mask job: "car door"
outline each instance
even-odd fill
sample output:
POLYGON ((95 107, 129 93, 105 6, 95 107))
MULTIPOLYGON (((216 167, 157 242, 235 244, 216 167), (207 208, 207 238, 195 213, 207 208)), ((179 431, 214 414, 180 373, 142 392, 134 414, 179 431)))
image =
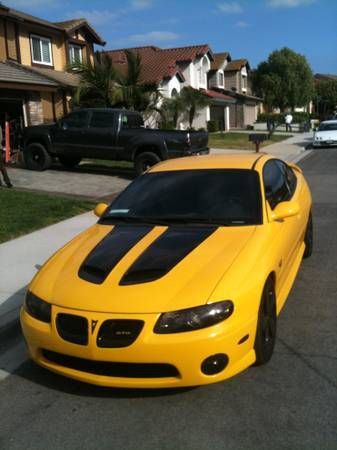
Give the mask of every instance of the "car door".
MULTIPOLYGON (((269 229, 274 249, 278 258, 278 270, 279 288, 282 287, 288 276, 299 250, 301 224, 297 215, 296 216, 288 217, 280 221, 269 221, 269 229)), ((290 167, 286 165, 283 161, 274 159, 266 161, 263 171, 263 177, 266 200, 270 209, 274 210, 279 203, 293 199, 297 194, 297 180, 296 176, 290 167)))
POLYGON ((131 155, 128 150, 128 144, 131 139, 139 135, 144 128, 144 124, 141 115, 127 111, 120 114, 120 117, 118 127, 117 148, 116 146, 117 155, 117 159, 131 159, 131 155))
POLYGON ((64 155, 71 157, 82 157, 86 146, 86 132, 88 128, 88 119, 89 115, 87 110, 73 111, 72 113, 60 120, 53 130, 52 140, 54 148, 57 154, 64 155))
POLYGON ((113 111, 105 110, 92 110, 89 120, 89 126, 87 132, 86 144, 87 152, 86 156, 91 158, 112 160, 115 159, 116 153, 115 141, 116 131, 116 125, 118 117, 118 114, 113 111))

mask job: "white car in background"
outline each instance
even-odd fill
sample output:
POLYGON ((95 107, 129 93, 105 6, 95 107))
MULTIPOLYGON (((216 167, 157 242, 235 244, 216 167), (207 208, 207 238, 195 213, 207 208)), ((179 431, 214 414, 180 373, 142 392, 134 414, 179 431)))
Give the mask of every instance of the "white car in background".
POLYGON ((318 130, 314 132, 313 143, 312 142, 313 147, 324 147, 337 146, 337 120, 328 120, 320 123, 318 130))

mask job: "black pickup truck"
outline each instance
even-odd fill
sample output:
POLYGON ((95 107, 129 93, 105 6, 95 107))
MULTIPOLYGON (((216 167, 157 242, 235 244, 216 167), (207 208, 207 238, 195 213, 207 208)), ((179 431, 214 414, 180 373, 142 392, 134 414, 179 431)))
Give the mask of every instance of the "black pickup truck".
POLYGON ((104 160, 118 160, 134 162, 137 174, 143 173, 146 169, 162 160, 184 156, 208 153, 208 133, 203 131, 182 131, 153 129, 145 128, 142 117, 138 112, 117 109, 101 108, 88 108, 74 111, 55 124, 28 127, 24 130, 23 139, 23 153, 25 164, 28 169, 41 171, 49 168, 54 157, 58 157, 59 161, 68 168, 74 167, 84 158, 104 160))

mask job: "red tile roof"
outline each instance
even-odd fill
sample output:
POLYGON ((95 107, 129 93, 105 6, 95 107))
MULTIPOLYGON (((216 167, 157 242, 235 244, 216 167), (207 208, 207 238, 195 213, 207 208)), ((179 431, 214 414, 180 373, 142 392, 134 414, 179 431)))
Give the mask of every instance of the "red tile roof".
POLYGON ((202 91, 204 95, 210 98, 215 99, 227 101, 230 103, 234 103, 233 97, 229 96, 217 91, 208 89, 210 90, 204 90, 202 91))
POLYGON ((114 64, 118 69, 123 71, 127 69, 127 64, 126 51, 128 50, 140 55, 142 64, 141 79, 142 82, 154 82, 158 83, 165 79, 171 78, 176 75, 183 81, 184 78, 178 63, 186 62, 190 62, 199 57, 209 52, 212 60, 212 54, 208 45, 201 45, 195 46, 177 48, 163 49, 154 46, 150 46, 133 48, 115 50, 104 52, 110 56, 114 64))
POLYGON ((224 70, 227 71, 237 71, 241 70, 241 68, 247 65, 249 69, 249 64, 247 59, 236 59, 238 60, 233 60, 227 64, 227 65, 224 70))
POLYGON ((211 70, 216 70, 220 69, 226 59, 227 59, 230 61, 231 61, 231 57, 229 53, 230 52, 223 52, 221 53, 215 53, 214 56, 214 60, 211 64, 211 70))

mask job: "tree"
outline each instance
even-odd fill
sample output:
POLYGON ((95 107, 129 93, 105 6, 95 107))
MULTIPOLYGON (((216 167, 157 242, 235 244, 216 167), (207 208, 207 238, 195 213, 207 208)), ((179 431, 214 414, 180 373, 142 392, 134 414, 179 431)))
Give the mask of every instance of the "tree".
POLYGON ((316 111, 319 116, 323 118, 327 118, 335 112, 337 108, 337 80, 321 80, 316 82, 315 89, 314 103, 316 107, 316 111))
POLYGON ((193 121, 197 113, 197 110, 206 107, 209 103, 209 101, 202 92, 189 86, 183 88, 180 94, 180 98, 182 103, 182 108, 187 110, 187 114, 190 128, 192 129, 193 121))
POLYGON ((259 64, 256 70, 253 74, 253 88, 257 95, 261 96, 270 108, 279 107, 282 111, 286 108, 294 109, 297 105, 299 107, 307 105, 313 97, 314 89, 313 74, 305 56, 297 53, 288 48, 274 51, 269 55, 268 60, 259 64))
POLYGON ((69 68, 79 73, 80 81, 74 96, 74 103, 81 106, 111 107, 115 105, 119 95, 119 89, 117 83, 117 73, 110 58, 105 54, 101 52, 96 52, 93 63, 89 60, 85 63, 78 61, 70 65, 69 68))
POLYGON ((158 85, 154 82, 150 82, 144 83, 141 79, 142 64, 140 55, 131 51, 126 51, 127 65, 126 71, 121 71, 117 70, 117 80, 119 87, 120 94, 119 105, 129 109, 143 112, 151 109, 155 109, 160 95, 158 85))
POLYGON ((160 108, 160 113, 163 120, 164 127, 171 126, 177 129, 179 116, 182 114, 186 107, 183 100, 182 96, 179 94, 171 98, 166 98, 164 99, 160 108))

